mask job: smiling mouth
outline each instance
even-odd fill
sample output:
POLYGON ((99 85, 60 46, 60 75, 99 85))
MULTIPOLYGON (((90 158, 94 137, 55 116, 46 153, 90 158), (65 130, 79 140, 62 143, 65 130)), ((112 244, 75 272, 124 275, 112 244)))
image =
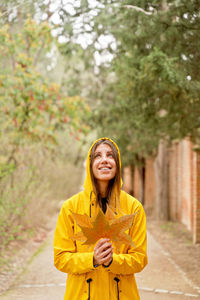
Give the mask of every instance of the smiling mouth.
POLYGON ((103 168, 99 168, 99 170, 110 170, 112 168, 106 167, 101 167, 103 168))

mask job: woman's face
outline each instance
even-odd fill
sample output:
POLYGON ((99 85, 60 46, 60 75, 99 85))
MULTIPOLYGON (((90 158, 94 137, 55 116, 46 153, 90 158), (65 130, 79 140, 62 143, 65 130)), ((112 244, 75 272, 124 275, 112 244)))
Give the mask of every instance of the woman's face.
POLYGON ((109 181, 115 177, 116 173, 116 162, 115 162, 112 150, 112 148, 107 144, 106 144, 103 143, 98 146, 97 147, 94 154, 94 158, 92 168, 93 173, 95 178, 96 178, 97 182, 109 181))

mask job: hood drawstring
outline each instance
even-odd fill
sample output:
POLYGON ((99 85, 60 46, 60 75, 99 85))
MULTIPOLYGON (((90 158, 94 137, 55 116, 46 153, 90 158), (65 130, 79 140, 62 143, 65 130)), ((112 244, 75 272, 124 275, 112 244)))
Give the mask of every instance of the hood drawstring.
POLYGON ((87 279, 88 287, 88 300, 90 300, 90 284, 92 280, 92 278, 88 278, 90 279, 87 279))
POLYGON ((117 300, 119 300, 119 285, 118 284, 120 280, 118 277, 115 277, 114 280, 116 281, 117 285, 117 300))
POLYGON ((90 213, 89 214, 91 219, 91 202, 90 204, 90 213))
POLYGON ((91 191, 90 194, 90 204, 89 215, 91 219, 91 204, 92 200, 91 202, 92 196, 93 191, 91 191))
POLYGON ((117 216, 116 205, 116 195, 115 197, 115 212, 114 212, 117 216))

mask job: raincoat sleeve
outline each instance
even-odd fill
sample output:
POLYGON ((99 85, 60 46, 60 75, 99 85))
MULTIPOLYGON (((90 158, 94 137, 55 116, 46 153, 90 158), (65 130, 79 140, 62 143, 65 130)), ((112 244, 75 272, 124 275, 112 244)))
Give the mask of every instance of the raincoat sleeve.
POLYGON ((58 219, 55 231, 54 240, 54 264, 58 270, 66 273, 79 274, 88 272, 94 269, 93 264, 93 252, 84 252, 82 253, 76 252, 76 245, 74 241, 69 237, 74 235, 73 229, 74 225, 73 219, 69 210, 65 204, 61 210, 58 219))
POLYGON ((138 213, 136 214, 134 222, 130 231, 130 234, 134 243, 135 247, 132 247, 129 249, 127 254, 118 254, 114 253, 113 256, 113 260, 108 270, 115 274, 120 274, 127 275, 139 272, 145 267, 148 261, 147 258, 147 248, 146 225, 146 218, 144 210, 142 205, 140 204, 136 211, 138 210, 138 213))

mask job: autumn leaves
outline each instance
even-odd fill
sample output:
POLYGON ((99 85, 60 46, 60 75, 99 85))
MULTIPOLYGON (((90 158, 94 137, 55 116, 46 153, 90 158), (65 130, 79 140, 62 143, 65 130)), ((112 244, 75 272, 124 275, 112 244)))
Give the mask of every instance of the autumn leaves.
POLYGON ((116 218, 114 214, 108 206, 105 216, 100 208, 98 213, 95 217, 91 219, 88 215, 85 214, 83 215, 71 212, 74 218, 78 225, 82 230, 70 238, 74 240, 80 241, 86 245, 92 245, 96 243, 99 239, 104 238, 108 238, 114 243, 118 249, 121 244, 125 244, 131 246, 135 246, 130 236, 124 232, 132 226, 136 213, 130 215, 126 215, 116 218))

